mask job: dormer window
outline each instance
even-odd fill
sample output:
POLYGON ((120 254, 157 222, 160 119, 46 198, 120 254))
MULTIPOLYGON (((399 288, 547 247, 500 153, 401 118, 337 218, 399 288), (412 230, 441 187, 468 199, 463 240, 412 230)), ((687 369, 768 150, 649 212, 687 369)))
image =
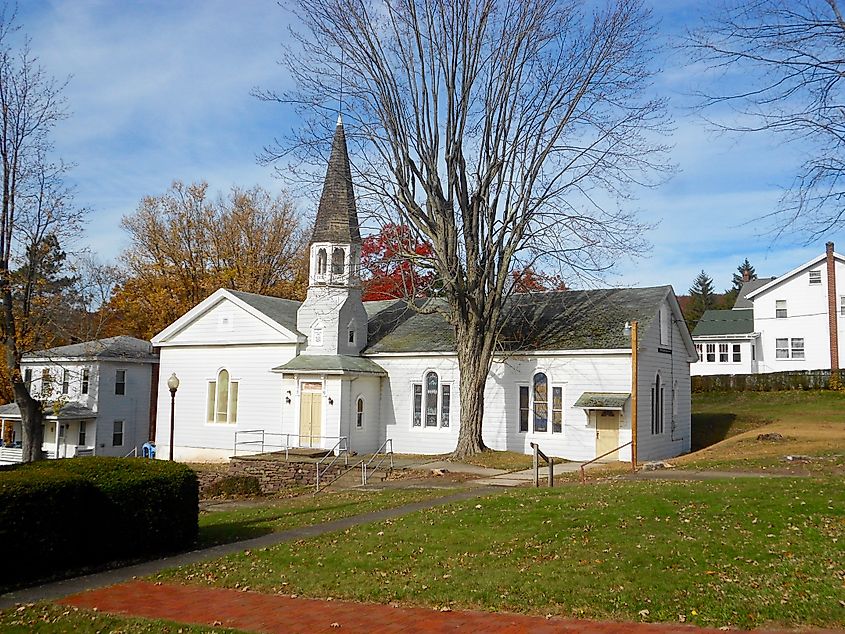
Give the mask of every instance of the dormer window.
POLYGON ((339 275, 343 274, 344 270, 344 266, 345 254, 343 248, 335 248, 333 252, 332 259, 332 275, 339 275))
POLYGON ((817 285, 822 283, 821 274, 821 270, 809 270, 809 285, 817 285))
POLYGON ((325 249, 321 248, 318 252, 317 259, 317 276, 323 276, 326 274, 327 266, 327 253, 325 249))

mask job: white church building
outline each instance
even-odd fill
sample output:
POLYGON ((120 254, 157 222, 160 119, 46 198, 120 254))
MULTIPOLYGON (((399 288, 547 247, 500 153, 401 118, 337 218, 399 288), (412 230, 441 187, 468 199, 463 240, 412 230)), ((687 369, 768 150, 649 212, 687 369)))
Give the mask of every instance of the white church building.
MULTIPOLYGON (((221 288, 154 337, 152 343, 160 352, 156 442, 159 457, 167 457, 172 441, 176 460, 224 460, 236 453, 293 447, 333 448, 340 442, 359 455, 375 451, 388 439, 397 453, 442 454, 455 449, 460 421, 459 376, 454 330, 441 313, 416 310, 404 300, 363 302, 359 275, 361 243, 344 129, 338 121, 310 248, 309 288, 304 303, 221 288), (174 373, 180 381, 174 404, 174 436, 171 442, 168 420, 172 398, 166 382, 174 373)), ((671 286, 646 288, 551 292, 513 295, 507 306, 507 320, 486 386, 482 439, 492 449, 531 453, 530 443, 537 442, 546 454, 573 460, 588 460, 632 441, 632 352, 629 324, 638 322, 637 377, 638 459, 662 459, 690 451, 690 363, 696 360, 695 349, 671 286)), ((630 461, 630 443, 609 456, 630 461)))

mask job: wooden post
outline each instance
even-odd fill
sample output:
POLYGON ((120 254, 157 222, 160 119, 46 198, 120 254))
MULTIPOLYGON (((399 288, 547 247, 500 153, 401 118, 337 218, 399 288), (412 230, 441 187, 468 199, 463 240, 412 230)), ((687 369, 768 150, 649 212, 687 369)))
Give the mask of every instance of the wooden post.
POLYGON ((638 341, 638 322, 634 320, 631 324, 632 373, 632 395, 631 399, 632 413, 631 422, 632 420, 632 470, 636 471, 638 454, 637 450, 638 446, 638 341))
POLYGON ((533 449, 533 456, 534 486, 539 488, 539 458, 538 454, 539 448, 537 444, 531 442, 531 446, 533 449))
POLYGON ((553 466, 554 462, 554 457, 547 457, 548 471, 548 485, 551 489, 554 485, 554 470, 553 466))

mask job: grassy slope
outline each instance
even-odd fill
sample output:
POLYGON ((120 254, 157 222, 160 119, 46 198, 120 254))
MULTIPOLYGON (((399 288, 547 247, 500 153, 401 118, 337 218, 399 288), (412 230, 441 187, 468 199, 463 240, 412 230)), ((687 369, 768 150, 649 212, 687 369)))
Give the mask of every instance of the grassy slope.
POLYGON ((819 471, 840 475, 845 474, 845 394, 827 391, 791 391, 787 392, 760 392, 695 394, 693 398, 693 449, 706 445, 711 445, 690 455, 673 460, 679 466, 715 468, 761 468, 797 471, 819 471), (805 466, 788 466, 782 461, 783 456, 793 454, 820 456, 828 458, 805 466), (756 441, 757 434, 764 433, 781 433, 785 441, 756 441))
POLYGON ((156 578, 320 597, 329 596, 356 600, 511 611, 604 619, 686 622, 703 625, 753 627, 767 624, 845 626, 845 613, 840 603, 843 581, 842 544, 845 539, 845 501, 839 480, 780 479, 702 482, 624 482, 549 490, 517 490, 475 502, 452 505, 299 543, 246 553, 165 573, 156 578))

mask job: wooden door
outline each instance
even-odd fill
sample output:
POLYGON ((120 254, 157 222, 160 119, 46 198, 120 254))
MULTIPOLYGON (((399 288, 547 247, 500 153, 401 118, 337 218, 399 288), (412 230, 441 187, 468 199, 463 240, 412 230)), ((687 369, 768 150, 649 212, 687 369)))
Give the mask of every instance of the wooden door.
POLYGON ((302 390, 300 400, 300 446, 309 447, 320 446, 321 422, 322 386, 319 386, 320 390, 316 392, 314 387, 304 384, 302 390))
MULTIPOLYGON (((619 412, 611 411, 595 411, 594 415, 596 418, 596 456, 600 456, 605 453, 614 449, 619 446, 619 412)), ((618 460, 618 452, 614 452, 601 459, 608 461, 618 460)))

